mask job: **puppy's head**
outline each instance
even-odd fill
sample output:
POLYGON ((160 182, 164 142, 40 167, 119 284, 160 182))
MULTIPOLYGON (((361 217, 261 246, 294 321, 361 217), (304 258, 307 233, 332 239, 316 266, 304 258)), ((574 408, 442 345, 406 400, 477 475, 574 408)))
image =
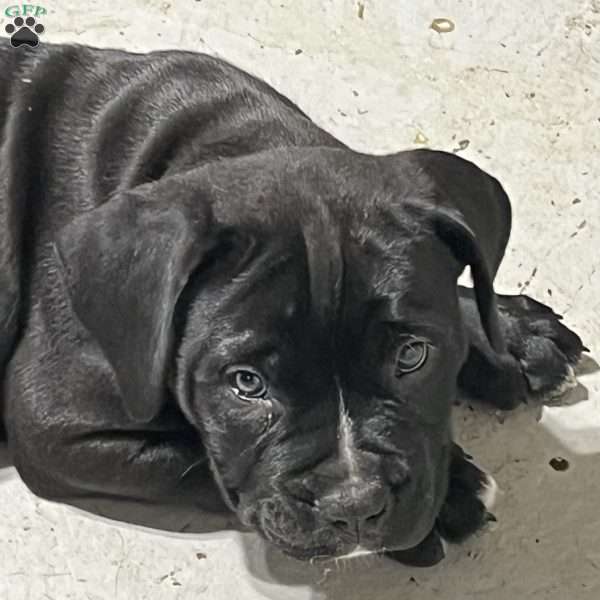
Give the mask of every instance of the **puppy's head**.
MULTIPOLYGON (((156 417, 167 397, 174 397, 188 420, 199 430, 223 498, 242 520, 289 554, 301 558, 346 554, 358 545, 373 550, 399 550, 415 546, 431 531, 446 493, 450 442, 450 411, 455 396, 457 376, 467 351, 458 304, 455 281, 466 263, 471 263, 478 288, 491 287, 473 235, 459 215, 435 206, 433 183, 406 157, 367 157, 340 150, 311 149, 263 154, 214 164, 121 194, 63 230, 57 245, 74 310, 96 339, 114 368, 129 417, 144 422, 156 417)), ((489 289, 478 290, 483 325, 493 339, 496 323, 489 289)))

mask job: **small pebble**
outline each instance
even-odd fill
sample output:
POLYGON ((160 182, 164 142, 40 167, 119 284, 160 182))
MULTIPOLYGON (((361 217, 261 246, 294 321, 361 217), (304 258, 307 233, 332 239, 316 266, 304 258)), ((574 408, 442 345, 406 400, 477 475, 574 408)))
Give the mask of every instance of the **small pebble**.
POLYGON ((455 153, 464 150, 469 146, 471 140, 465 139, 458 141, 458 147, 453 150, 455 153))
POLYGON ((569 461, 561 457, 556 457, 551 459, 549 463, 552 468, 556 471, 563 472, 569 469, 570 466, 569 461))
POLYGON ((420 144, 425 144, 429 141, 428 139, 423 133, 419 131, 416 135, 414 141, 415 143, 420 144))
POLYGON ((431 22, 430 28, 440 34, 452 32, 455 28, 455 24, 450 20, 446 18, 436 18, 431 22))

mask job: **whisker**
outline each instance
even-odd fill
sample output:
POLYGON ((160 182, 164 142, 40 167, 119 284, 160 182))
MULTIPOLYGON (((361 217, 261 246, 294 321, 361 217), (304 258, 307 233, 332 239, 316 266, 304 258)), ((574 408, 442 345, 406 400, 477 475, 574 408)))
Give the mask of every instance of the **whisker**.
POLYGON ((204 457, 193 463, 188 467, 185 470, 180 476, 178 480, 178 484, 179 483, 193 470, 207 461, 207 457, 204 457))

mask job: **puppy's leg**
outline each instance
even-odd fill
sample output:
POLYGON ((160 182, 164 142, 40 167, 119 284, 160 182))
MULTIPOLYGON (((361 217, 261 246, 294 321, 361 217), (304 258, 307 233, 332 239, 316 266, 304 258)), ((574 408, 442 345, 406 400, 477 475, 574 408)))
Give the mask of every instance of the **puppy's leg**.
POLYGON ((30 432, 28 439, 8 439, 14 464, 28 488, 38 496, 56 501, 75 502, 80 498, 111 498, 163 504, 182 505, 220 512, 227 509, 213 480, 206 458, 199 452, 187 431, 92 431, 70 437, 67 428, 63 433, 66 438, 45 440, 43 431, 30 432), (31 444, 44 444, 49 453, 45 458, 31 448, 31 444))
POLYGON ((495 503, 498 487, 494 479, 471 462, 472 458, 468 455, 457 445, 453 444, 450 467, 450 475, 447 496, 437 520, 437 528, 442 538, 452 542, 458 542, 462 541, 483 527, 490 521, 494 521, 495 517, 490 513, 495 503))
POLYGON ((207 461, 195 448, 188 431, 92 431, 70 437, 67 430, 63 432, 66 438, 45 440, 39 429, 24 440, 8 439, 14 463, 21 477, 29 488, 38 496, 68 503, 79 498, 110 498, 195 507, 210 511, 227 511, 226 507, 212 478, 207 461), (44 458, 37 452, 32 452, 31 444, 44 444, 49 454, 44 458))
POLYGON ((31 337, 19 349, 9 372, 7 387, 6 426, 11 457, 23 480, 34 493, 45 498, 68 502, 83 497, 108 497, 166 504, 183 504, 211 510, 223 510, 224 504, 211 473, 204 447, 197 432, 185 421, 176 408, 169 406, 151 423, 139 425, 130 421, 124 411, 112 380, 101 361, 84 351, 61 356, 61 363, 51 356, 40 357, 30 347, 31 337))
POLYGON ((484 527, 489 522, 496 519, 489 511, 492 509, 497 491, 497 485, 492 477, 477 467, 458 445, 454 444, 452 449, 448 489, 445 501, 434 527, 427 537, 416 547, 406 550, 387 553, 390 558, 411 566, 426 567, 435 565, 446 556, 445 541, 460 542, 484 527))
POLYGON ((459 376, 459 384, 469 394, 503 409, 514 408, 530 394, 543 394, 553 391, 570 382, 573 375, 572 366, 576 364, 585 348, 579 336, 563 324, 560 316, 554 313, 551 308, 524 295, 511 296, 497 295, 497 301, 502 332, 506 342, 507 353, 499 355, 490 348, 479 321, 472 290, 459 286, 461 310, 470 341, 470 348, 467 360, 459 376))

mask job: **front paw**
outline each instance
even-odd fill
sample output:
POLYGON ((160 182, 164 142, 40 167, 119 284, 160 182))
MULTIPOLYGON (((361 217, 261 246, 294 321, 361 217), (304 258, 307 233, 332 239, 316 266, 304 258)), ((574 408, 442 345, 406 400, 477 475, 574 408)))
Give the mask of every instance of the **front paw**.
POLYGON ((484 527, 489 521, 495 521, 495 517, 491 513, 497 495, 498 487, 494 479, 474 464, 471 459, 458 445, 454 444, 451 458, 449 480, 447 495, 437 520, 437 529, 443 538, 452 542, 460 542, 484 527))
POLYGON ((477 467, 458 445, 453 444, 450 464, 448 489, 445 501, 433 529, 423 541, 415 547, 407 550, 387 552, 386 556, 409 566, 428 567, 439 563, 446 555, 446 541, 457 543, 462 541, 484 527, 488 522, 497 520, 490 512, 495 502, 498 486, 492 477, 477 467))
POLYGON ((572 387, 574 380, 573 366, 577 363, 583 351, 589 351, 582 343, 580 337, 561 322, 562 317, 558 315, 549 307, 525 295, 515 296, 498 295, 498 305, 508 351, 519 363, 530 392, 536 394, 545 394, 566 387, 572 387))

